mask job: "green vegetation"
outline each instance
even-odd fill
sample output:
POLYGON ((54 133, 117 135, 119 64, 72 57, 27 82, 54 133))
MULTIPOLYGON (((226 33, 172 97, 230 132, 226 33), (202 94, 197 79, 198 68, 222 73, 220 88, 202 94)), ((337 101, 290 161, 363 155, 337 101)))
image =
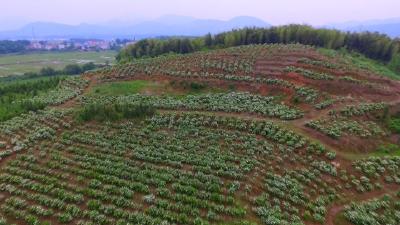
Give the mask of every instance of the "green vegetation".
POLYGON ((255 113, 264 116, 275 117, 286 120, 290 120, 299 118, 303 116, 302 112, 296 109, 277 102, 277 98, 273 97, 266 97, 257 95, 253 95, 249 93, 241 93, 234 92, 230 93, 201 94, 193 95, 188 95, 180 97, 170 96, 147 96, 138 94, 114 97, 116 96, 103 96, 91 98, 83 98, 84 104, 107 105, 117 104, 120 105, 134 104, 133 105, 142 104, 149 105, 156 108, 163 109, 180 109, 206 111, 216 111, 238 113, 255 113))
POLYGON ((0 55, 0 77, 3 77, 13 75, 22 75, 25 73, 38 73, 42 68, 46 67, 50 67, 56 70, 62 70, 67 65, 71 64, 75 64, 82 65, 86 63, 92 62, 95 64, 112 64, 114 61, 116 52, 112 51, 107 51, 103 52, 68 52, 46 53, 33 53, 17 55, 9 54, 11 55, 0 55))
POLYGON ((388 109, 387 109, 382 117, 382 120, 389 129, 389 130, 395 134, 400 134, 400 112, 396 112, 395 114, 391 115, 389 113, 388 109))
MULTIPOLYGON (((208 93, 222 93, 227 92, 227 90, 223 88, 213 86, 209 86, 209 84, 205 82, 187 81, 184 80, 180 81, 176 81, 174 80, 169 83, 173 90, 182 90, 183 94, 185 95, 194 95, 208 93)), ((172 91, 170 94, 177 95, 182 95, 182 93, 178 92, 174 94, 172 91)), ((231 85, 229 88, 231 91, 235 89, 234 85, 231 85)))
POLYGON ((377 150, 371 153, 371 156, 400 156, 400 146, 396 144, 386 144, 384 145, 380 145, 377 149, 377 150))
POLYGON ((335 30, 323 29, 316 29, 309 26, 299 25, 284 26, 268 28, 247 28, 218 34, 213 36, 209 34, 201 38, 193 39, 144 40, 140 41, 134 45, 129 46, 118 54, 117 60, 122 62, 131 61, 136 58, 147 57, 153 57, 173 52, 183 54, 206 49, 224 48, 235 46, 255 44, 271 44, 280 43, 284 44, 297 43, 327 48, 336 50, 344 47, 351 51, 359 52, 370 58, 386 62, 389 62, 395 54, 399 52, 399 44, 385 35, 374 33, 346 33, 335 30))
POLYGON ((32 79, 28 80, 7 82, 0 85, 0 121, 4 121, 30 111, 36 111, 44 108, 49 105, 55 105, 60 104, 73 97, 77 96, 87 83, 78 77, 66 77, 58 76, 56 77, 32 79))
POLYGON ((392 118, 394 119, 390 119, 389 124, 389 128, 394 132, 400 134, 400 118, 392 118))
MULTIPOLYGON (((203 114, 182 113, 161 115, 157 114, 143 121, 124 121, 111 123, 83 124, 68 128, 57 138, 57 134, 52 132, 33 141, 44 142, 39 155, 35 156, 30 150, 23 152, 3 168, 0 178, 0 191, 11 193, 2 204, 1 213, 10 218, 15 218, 19 220, 51 218, 60 222, 71 221, 86 221, 97 224, 125 224, 129 222, 137 224, 162 224, 164 220, 170 223, 195 224, 215 224, 226 223, 227 217, 230 222, 226 224, 253 224, 248 221, 249 210, 254 210, 267 225, 270 219, 283 223, 294 220, 302 224, 300 209, 307 208, 316 220, 322 223, 328 204, 335 198, 336 186, 336 171, 325 157, 326 150, 319 144, 311 143, 303 137, 281 127, 269 121, 246 120, 230 117, 207 116, 203 114), (258 186, 262 192, 261 196, 252 195, 252 185, 258 185, 248 180, 250 174, 261 172, 259 167, 261 160, 271 166, 281 157, 280 166, 274 166, 266 176, 266 187, 262 185, 258 186), (306 168, 305 170, 287 169, 292 162, 306 168), (311 200, 311 196, 316 196, 318 192, 321 196, 317 201, 311 200), (276 208, 273 215, 267 214, 270 207, 276 208), (331 178, 328 184, 322 176, 331 178), (293 195, 281 195, 289 190, 293 195), (269 197, 276 200, 269 202, 264 201, 269 197), (279 143, 279 150, 274 147, 273 143, 279 143), (307 179, 311 180, 318 186, 313 186, 307 179), (80 208, 81 203, 88 207, 80 208)), ((96 107, 88 116, 105 111, 96 107)), ((50 125, 56 121, 53 117, 48 117, 50 125)), ((37 121, 44 117, 37 115, 37 121)))
POLYGON ((206 83, 197 82, 179 81, 162 82, 143 80, 135 80, 131 81, 109 82, 98 84, 86 95, 91 96, 110 96, 127 95, 140 93, 145 94, 158 94, 175 96, 179 97, 179 96, 183 97, 188 94, 194 95, 199 94, 211 92, 212 93, 226 92, 227 91, 220 88, 208 87, 206 83))
POLYGON ((57 87, 61 80, 66 79, 61 77, 57 77, 53 78, 44 78, 36 79, 25 81, 18 81, 2 84, 0 86, 0 122, 11 118, 17 115, 30 111, 34 111, 45 108, 45 104, 39 103, 34 103, 30 101, 26 101, 40 94, 44 93, 57 87))
POLYGON ((3 144, 6 142, 2 142, 2 150, 0 153, 0 160, 6 157, 26 149, 30 146, 32 146, 39 141, 52 139, 56 133, 56 130, 61 128, 64 129, 71 126, 68 122, 63 119, 69 114, 69 110, 59 110, 40 110, 19 115, 8 120, 0 123, 0 133, 2 140, 7 139, 10 141, 11 145, 3 144))
POLYGON ((86 63, 81 66, 77 64, 70 64, 66 65, 63 69, 59 70, 56 70, 51 67, 44 67, 38 72, 29 72, 25 73, 22 75, 15 75, 3 77, 0 77, 0 82, 7 82, 14 81, 29 80, 39 78, 53 77, 67 75, 76 75, 90 71, 95 69, 99 67, 98 66, 91 62, 87 63, 86 63))
POLYGON ((352 67, 356 67, 363 70, 367 71, 371 71, 375 73, 383 75, 392 79, 396 79, 396 80, 400 79, 400 73, 398 70, 394 70, 394 67, 383 63, 375 60, 370 59, 361 54, 347 51, 349 50, 341 49, 340 51, 336 51, 331 49, 319 48, 318 51, 330 57, 337 59, 343 63, 345 70, 350 69, 352 67))
MULTIPOLYGON (((303 63, 305 64, 317 66, 330 69, 339 69, 340 67, 340 66, 334 63, 328 62, 326 61, 314 60, 306 58, 302 58, 298 61, 301 63, 303 63)), ((323 50, 335 52, 334 50, 321 49, 322 52, 323 50)))
POLYGON ((188 83, 190 84, 186 83, 183 83, 183 85, 182 84, 181 82, 182 87, 188 89, 189 88, 194 91, 200 91, 206 88, 206 85, 201 83, 193 82, 188 83))
MULTIPOLYGON (((375 111, 383 111, 388 108, 387 104, 383 102, 378 102, 380 103, 362 103, 355 105, 348 105, 339 110, 340 111, 337 112, 346 117, 358 116, 362 116, 375 111)), ((330 113, 332 115, 336 114, 336 110, 331 110, 330 113)))
POLYGON ((24 52, 26 48, 30 43, 29 41, 23 40, 14 41, 6 40, 0 40, 0 54, 2 54, 17 53, 24 52))
POLYGON ((323 133, 333 138, 338 139, 345 134, 357 136, 364 138, 380 136, 386 135, 384 131, 377 123, 370 121, 359 121, 341 117, 338 118, 326 118, 315 120, 310 121, 306 123, 306 126, 310 127, 323 133))
MULTIPOLYGON (((3 82, 0 86, 0 96, 11 96, 9 105, 30 104, 27 108, 0 123, 0 224, 30 224, 119 225, 132 224, 155 225, 183 224, 192 225, 281 225, 329 224, 337 206, 352 203, 343 210, 341 219, 353 224, 398 224, 398 197, 380 198, 382 193, 390 194, 400 186, 400 149, 395 139, 398 135, 386 131, 392 121, 394 132, 397 128, 397 116, 390 116, 399 107, 394 104, 399 95, 399 84, 337 57, 326 56, 313 47, 297 44, 249 45, 185 54, 170 54, 158 57, 138 59, 129 63, 91 70, 81 76, 57 76, 54 69, 46 67, 40 71, 42 78, 3 82), (359 203, 357 199, 370 199, 379 196, 379 203, 359 203), (374 152, 374 144, 381 146, 374 152), (351 153, 358 150, 363 154, 351 153), (35 109, 36 103, 42 107, 35 109)), ((68 66, 65 71, 76 73, 78 69, 88 68, 89 64, 83 66, 68 66)), ((210 35, 204 41, 214 49, 217 38, 210 35)), ((225 41, 235 44, 235 38, 230 37, 225 41)))
POLYGON ((77 114, 76 117, 79 121, 84 121, 84 122, 93 120, 102 121, 114 121, 122 119, 142 118, 146 116, 151 116, 155 113, 155 109, 150 106, 139 104, 140 105, 128 104, 99 104, 94 103, 85 105, 77 114))
POLYGON ((290 66, 285 69, 285 72, 294 72, 300 74, 305 77, 308 78, 316 80, 333 80, 334 78, 333 76, 323 73, 319 73, 311 71, 306 69, 293 67, 294 66, 290 66))
POLYGON ((144 80, 135 80, 133 81, 128 81, 116 82, 104 83, 97 86, 93 88, 89 94, 90 95, 105 95, 109 96, 124 95, 135 94, 140 92, 146 88, 162 88, 162 84, 157 84, 153 82, 144 80))
MULTIPOLYGON (((343 107, 338 110, 329 110, 329 117, 324 117, 317 120, 312 120, 307 122, 305 126, 318 130, 323 133, 333 138, 339 139, 344 133, 365 138, 373 136, 383 136, 387 135, 383 128, 375 121, 368 119, 363 118, 361 119, 356 117, 361 117, 369 115, 373 113, 387 112, 389 106, 383 102, 379 102, 377 103, 361 103, 354 105, 347 105, 343 107)), ((321 105, 316 105, 317 108, 325 105, 325 103, 329 105, 333 102, 328 101, 321 105)), ((384 117, 383 115, 378 117, 384 117)))
POLYGON ((51 67, 43 67, 38 74, 32 73, 33 72, 24 74, 26 75, 30 75, 34 77, 41 77, 39 76, 46 77, 60 75, 77 75, 97 68, 97 67, 94 63, 90 62, 86 63, 81 66, 77 64, 69 64, 65 66, 62 70, 56 70, 51 67))
POLYGON ((379 199, 373 199, 365 202, 359 203, 354 202, 345 208, 344 213, 346 219, 356 225, 375 224, 397 224, 400 222, 399 218, 400 210, 400 202, 397 197, 394 197, 389 195, 385 195, 385 196, 379 199))
POLYGON ((394 71, 398 74, 400 74, 400 53, 398 53, 392 57, 392 59, 389 64, 389 68, 394 71))

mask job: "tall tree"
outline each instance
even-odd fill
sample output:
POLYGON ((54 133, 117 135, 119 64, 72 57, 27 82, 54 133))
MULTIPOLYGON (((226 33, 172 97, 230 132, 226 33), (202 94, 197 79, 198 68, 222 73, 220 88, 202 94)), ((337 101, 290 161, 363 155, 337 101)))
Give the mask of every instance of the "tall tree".
POLYGON ((211 34, 209 33, 207 34, 206 34, 204 38, 204 42, 205 46, 210 47, 213 45, 213 39, 211 34))

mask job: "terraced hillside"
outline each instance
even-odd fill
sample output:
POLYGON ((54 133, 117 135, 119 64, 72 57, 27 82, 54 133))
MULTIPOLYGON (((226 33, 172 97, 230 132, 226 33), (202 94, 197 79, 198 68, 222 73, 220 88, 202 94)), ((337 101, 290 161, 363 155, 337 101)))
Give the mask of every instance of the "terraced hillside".
MULTIPOLYGON (((400 224, 399 192, 400 188, 399 126, 400 82, 390 79, 353 58, 302 45, 252 45, 183 55, 172 55, 140 60, 85 74, 74 80, 80 87, 63 90, 63 101, 49 100, 45 109, 15 117, 0 124, 0 202, 1 224, 235 224, 239 225, 262 224, 400 224)), ((47 98, 41 95, 33 99, 54 99, 58 92, 50 92, 47 98)))

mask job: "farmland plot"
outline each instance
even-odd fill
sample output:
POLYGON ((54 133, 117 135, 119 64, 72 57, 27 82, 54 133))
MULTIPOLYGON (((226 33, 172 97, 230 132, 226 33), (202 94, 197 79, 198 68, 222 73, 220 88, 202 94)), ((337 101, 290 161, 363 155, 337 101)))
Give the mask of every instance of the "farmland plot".
MULTIPOLYGON (((398 113, 398 83, 384 79, 338 59, 325 56, 312 47, 300 45, 253 45, 182 55, 170 55, 137 60, 129 64, 118 65, 64 80, 47 94, 37 94, 29 100, 46 104, 43 109, 24 113, 0 123, 0 224, 72 224, 85 225, 96 224, 199 225, 216 224, 220 225, 331 224, 338 221, 354 224, 398 224, 398 193, 400 182, 400 160, 397 156, 366 157, 354 151, 350 157, 347 151, 353 150, 354 140, 360 143, 387 142, 394 146, 396 137, 385 123, 398 113)), ((366 156, 372 150, 365 149, 366 156)))

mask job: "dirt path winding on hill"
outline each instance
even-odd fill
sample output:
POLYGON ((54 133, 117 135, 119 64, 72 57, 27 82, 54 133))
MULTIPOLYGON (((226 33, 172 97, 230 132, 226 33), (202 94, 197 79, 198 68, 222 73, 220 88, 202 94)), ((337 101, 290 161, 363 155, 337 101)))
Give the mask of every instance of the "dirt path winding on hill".
POLYGON ((335 219, 338 214, 343 210, 345 206, 343 205, 335 205, 331 207, 328 211, 325 221, 326 221, 326 225, 335 225, 334 222, 335 219))
POLYGON ((346 206, 350 204, 351 201, 362 202, 368 201, 376 198, 380 198, 384 195, 389 194, 387 195, 392 195, 396 193, 398 191, 396 187, 386 187, 384 189, 370 193, 366 193, 360 194, 354 197, 354 199, 347 199, 346 203, 332 205, 328 210, 325 220, 326 225, 338 225, 334 223, 336 218, 337 218, 338 214, 342 212, 346 206))
POLYGON ((56 108, 71 108, 75 107, 78 103, 78 98, 83 95, 84 95, 90 91, 98 82, 98 78, 96 76, 92 75, 82 75, 83 79, 85 79, 89 81, 88 85, 87 85, 81 93, 77 96, 71 99, 70 99, 62 104, 53 107, 56 108))

